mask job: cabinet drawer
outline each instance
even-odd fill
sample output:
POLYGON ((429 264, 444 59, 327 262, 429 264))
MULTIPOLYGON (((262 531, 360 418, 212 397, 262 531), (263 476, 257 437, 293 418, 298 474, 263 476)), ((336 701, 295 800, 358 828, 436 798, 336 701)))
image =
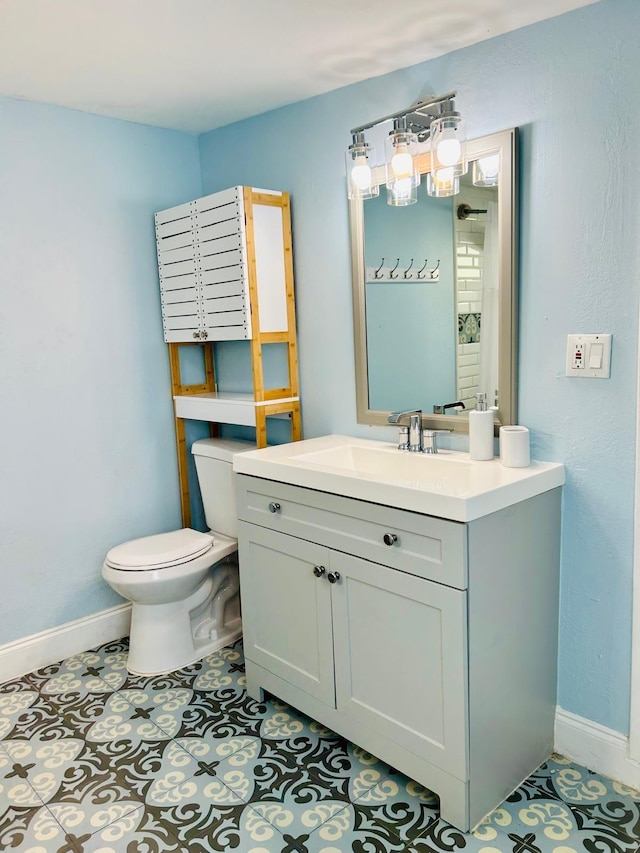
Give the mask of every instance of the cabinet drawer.
POLYGON ((238 518, 258 525, 285 533, 459 589, 467 587, 467 532, 464 524, 298 487, 244 475, 237 475, 238 518))

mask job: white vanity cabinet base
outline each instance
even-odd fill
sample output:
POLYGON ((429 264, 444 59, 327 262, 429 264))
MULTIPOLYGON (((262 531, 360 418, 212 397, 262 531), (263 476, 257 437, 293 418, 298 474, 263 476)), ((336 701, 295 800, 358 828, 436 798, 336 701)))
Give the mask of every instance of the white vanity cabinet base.
POLYGON ((476 825, 552 753, 555 714, 560 523, 560 492, 557 488, 465 524, 399 510, 254 477, 238 475, 239 549, 248 694, 258 699, 266 689, 371 752, 440 795, 442 818, 464 831, 476 825), (384 534, 398 532, 393 546, 382 545, 384 534), (327 582, 328 572, 341 574, 337 584, 327 582), (317 564, 326 570, 319 579, 312 572, 317 564))
POLYGON ((381 735, 357 719, 328 706, 246 658, 246 687, 248 695, 259 701, 264 701, 264 690, 278 697, 389 764, 439 795, 441 803, 441 815, 444 820, 461 829, 469 826, 468 805, 468 784, 439 768, 426 762, 410 751, 381 735))

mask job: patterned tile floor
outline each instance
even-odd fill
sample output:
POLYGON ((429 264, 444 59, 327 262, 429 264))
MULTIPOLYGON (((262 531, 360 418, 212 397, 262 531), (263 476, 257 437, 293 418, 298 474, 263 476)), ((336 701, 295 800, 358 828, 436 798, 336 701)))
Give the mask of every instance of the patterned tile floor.
POLYGON ((0 686, 0 849, 28 853, 129 853, 231 851, 238 853, 376 853, 432 853, 463 850, 487 853, 613 853, 639 850, 640 843, 640 794, 555 756, 535 773, 472 834, 463 834, 439 818, 438 800, 432 793, 278 700, 260 704, 246 697, 241 643, 225 649, 192 666, 168 676, 148 678, 132 676, 126 672, 127 643, 125 639, 76 656, 0 686))

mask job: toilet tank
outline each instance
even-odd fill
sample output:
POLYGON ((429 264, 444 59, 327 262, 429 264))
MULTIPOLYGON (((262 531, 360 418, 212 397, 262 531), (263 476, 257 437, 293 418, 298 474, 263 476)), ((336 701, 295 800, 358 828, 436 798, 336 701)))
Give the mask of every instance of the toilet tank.
POLYGON ((237 539, 237 516, 235 483, 232 462, 234 454, 256 449, 256 445, 251 442, 214 438, 195 441, 191 449, 194 459, 205 513, 206 523, 211 530, 237 539))

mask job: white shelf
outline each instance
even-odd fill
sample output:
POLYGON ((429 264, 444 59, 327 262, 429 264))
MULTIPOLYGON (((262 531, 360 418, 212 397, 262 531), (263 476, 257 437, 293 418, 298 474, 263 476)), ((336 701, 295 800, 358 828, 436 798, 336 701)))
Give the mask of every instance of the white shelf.
MULTIPOLYGON (((248 393, 226 392, 204 392, 197 395, 174 395, 175 415, 179 418, 251 426, 256 427, 256 408, 285 403, 296 403, 300 397, 289 397, 259 402, 254 399, 252 394, 248 393)), ((285 415, 273 415, 273 417, 289 417, 285 415)))

